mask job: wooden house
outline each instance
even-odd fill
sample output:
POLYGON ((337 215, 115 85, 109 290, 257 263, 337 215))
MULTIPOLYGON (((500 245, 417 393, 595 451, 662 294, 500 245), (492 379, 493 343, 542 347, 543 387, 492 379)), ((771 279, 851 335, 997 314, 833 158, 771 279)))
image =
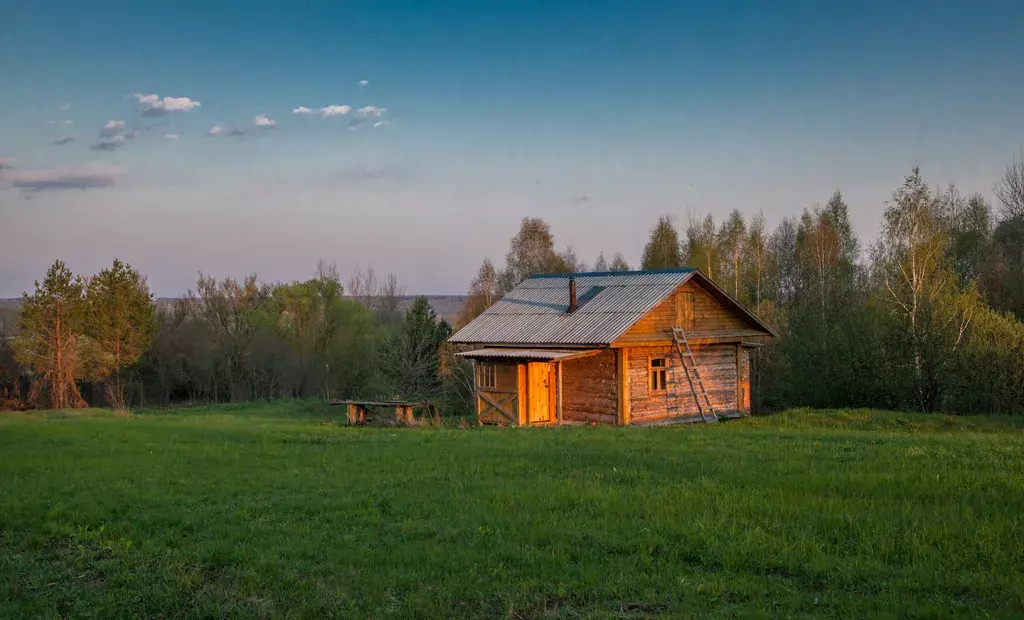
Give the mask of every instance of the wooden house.
POLYGON ((744 415, 750 412, 750 351, 775 337, 771 329, 697 269, 536 275, 527 279, 451 337, 451 342, 471 349, 458 354, 474 361, 477 416, 481 423, 524 425, 597 423, 625 425, 707 420, 744 415))

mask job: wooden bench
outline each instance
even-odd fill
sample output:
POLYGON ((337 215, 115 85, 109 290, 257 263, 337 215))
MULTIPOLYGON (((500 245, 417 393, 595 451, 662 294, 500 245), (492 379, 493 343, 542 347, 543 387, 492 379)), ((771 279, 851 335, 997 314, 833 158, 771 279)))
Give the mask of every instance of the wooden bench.
POLYGON ((389 409, 393 411, 395 424, 412 424, 414 420, 413 409, 426 407, 430 404, 426 402, 398 401, 374 401, 352 400, 337 400, 328 402, 332 406, 347 406, 347 419, 350 424, 363 424, 375 417, 375 411, 381 409, 389 409))

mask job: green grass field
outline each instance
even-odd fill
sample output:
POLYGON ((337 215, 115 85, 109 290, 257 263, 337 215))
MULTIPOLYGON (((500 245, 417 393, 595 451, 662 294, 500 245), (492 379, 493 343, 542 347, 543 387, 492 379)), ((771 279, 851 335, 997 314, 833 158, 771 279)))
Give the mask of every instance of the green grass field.
POLYGON ((306 402, 154 412, 120 418, 108 412, 0 414, 0 618, 73 617, 651 617, 1021 617, 1024 613, 1024 423, 1021 419, 959 418, 875 412, 796 412, 719 424, 652 428, 446 429, 345 428, 339 412, 306 402))

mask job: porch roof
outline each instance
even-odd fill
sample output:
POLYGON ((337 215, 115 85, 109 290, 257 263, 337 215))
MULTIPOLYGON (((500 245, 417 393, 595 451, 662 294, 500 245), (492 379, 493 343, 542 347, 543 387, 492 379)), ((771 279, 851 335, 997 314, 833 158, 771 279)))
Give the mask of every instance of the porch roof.
POLYGON ((552 349, 506 348, 492 347, 457 353, 457 356, 473 359, 499 359, 545 361, 563 361, 590 356, 600 353, 602 349, 576 349, 572 350, 552 349))

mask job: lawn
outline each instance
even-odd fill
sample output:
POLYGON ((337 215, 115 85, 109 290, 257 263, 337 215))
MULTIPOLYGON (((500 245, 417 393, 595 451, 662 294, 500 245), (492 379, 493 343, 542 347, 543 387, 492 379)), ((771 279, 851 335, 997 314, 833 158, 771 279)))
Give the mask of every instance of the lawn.
POLYGON ((720 424, 649 428, 459 429, 346 428, 337 412, 311 402, 137 413, 125 419, 108 412, 0 414, 0 617, 613 617, 1021 617, 1024 613, 1024 423, 1021 419, 959 418, 878 412, 793 412, 720 424))

